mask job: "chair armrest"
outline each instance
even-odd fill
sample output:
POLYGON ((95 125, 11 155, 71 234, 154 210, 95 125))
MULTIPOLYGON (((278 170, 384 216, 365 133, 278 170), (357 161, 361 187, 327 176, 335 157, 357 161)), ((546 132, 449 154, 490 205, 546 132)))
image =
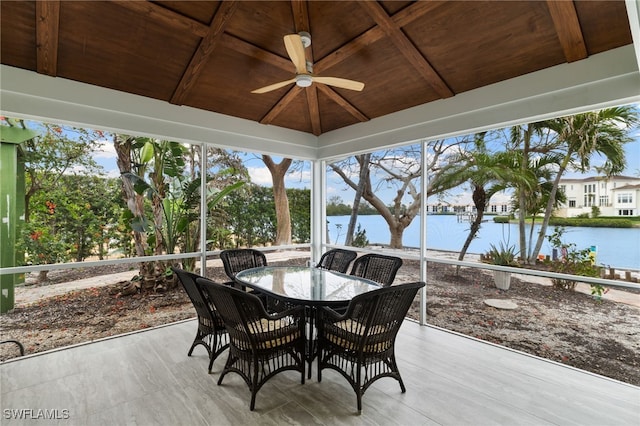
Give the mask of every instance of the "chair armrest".
POLYGON ((337 312, 329 307, 321 306, 318 310, 318 318, 322 320, 326 319, 330 322, 335 322, 343 320, 347 318, 350 314, 351 309, 347 309, 347 311, 341 314, 342 313, 337 312))
POLYGON ((305 306, 299 305, 300 306, 295 306, 284 311, 275 313, 268 313, 265 309, 264 314, 266 315, 262 318, 270 320, 278 320, 288 316, 299 316, 301 315, 304 319, 305 311, 305 306))

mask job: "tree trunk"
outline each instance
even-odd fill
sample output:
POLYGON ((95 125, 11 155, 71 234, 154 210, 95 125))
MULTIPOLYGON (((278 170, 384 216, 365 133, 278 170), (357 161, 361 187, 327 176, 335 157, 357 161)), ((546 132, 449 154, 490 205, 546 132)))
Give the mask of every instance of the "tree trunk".
MULTIPOLYGON (((345 245, 352 246, 358 214, 359 207, 362 196, 369 174, 369 164, 371 153, 359 155, 356 157, 360 166, 359 178, 358 185, 354 199, 350 220, 349 222, 345 241, 345 245)), ((400 234, 400 240, 402 237, 400 234)))
POLYGON ((472 241, 475 237, 481 225, 486 205, 486 192, 482 186, 474 185, 475 186, 472 197, 476 208, 476 217, 471 224, 469 234, 459 254, 458 260, 462 261, 472 241))
POLYGON ((405 228, 401 226, 396 226, 398 227, 390 227, 391 238, 390 239, 390 247, 395 249, 399 249, 403 248, 403 232, 405 228))
POLYGON ((273 191, 275 204, 277 227, 275 245, 287 245, 291 244, 291 222, 289 205, 284 180, 286 174, 293 160, 285 157, 280 163, 276 164, 269 155, 262 155, 263 161, 271 173, 273 185, 273 191))
POLYGON ((555 198, 562 175, 568 164, 572 154, 570 151, 567 151, 565 159, 560 166, 555 179, 553 185, 547 204, 545 211, 545 215, 540 229, 535 247, 528 259, 530 264, 534 263, 543 244, 550 218, 553 212, 555 203, 555 198))
MULTIPOLYGON (((130 180, 125 178, 121 178, 123 193, 123 197, 130 211, 137 217, 143 217, 144 206, 143 201, 143 197, 136 193, 130 180)), ((131 155, 131 140, 119 140, 117 136, 114 136, 114 146, 117 156, 117 163, 120 173, 131 172, 132 168, 131 155)), ((137 231, 133 231, 134 244, 137 256, 141 257, 146 255, 145 250, 146 240, 143 234, 137 231)), ((150 274, 146 263, 140 263, 140 275, 144 277, 150 274)))
MULTIPOLYGON (((527 211, 526 204, 526 197, 527 195, 525 191, 524 185, 520 185, 518 193, 518 204, 519 208, 518 215, 519 241, 520 257, 523 262, 527 262, 528 256, 525 220, 527 211)), ((523 154, 521 164, 521 170, 524 176, 528 168, 529 150, 529 146, 531 135, 531 130, 528 125, 523 135, 523 154)))

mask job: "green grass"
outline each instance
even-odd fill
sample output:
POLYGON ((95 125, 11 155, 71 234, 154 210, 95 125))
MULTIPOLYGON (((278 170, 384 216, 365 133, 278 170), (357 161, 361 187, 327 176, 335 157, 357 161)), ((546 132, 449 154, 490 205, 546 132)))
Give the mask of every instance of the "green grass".
MULTIPOLYGON (((551 217, 549 224, 551 226, 570 226, 593 227, 622 228, 640 227, 640 216, 633 217, 608 217, 586 218, 573 218, 551 217)), ((497 216, 493 219, 495 223, 517 223, 517 219, 510 219, 505 216, 497 216)), ((525 220, 528 225, 532 222, 532 217, 527 217, 525 220)), ((536 223, 540 224, 542 221, 542 217, 536 217, 536 223)))

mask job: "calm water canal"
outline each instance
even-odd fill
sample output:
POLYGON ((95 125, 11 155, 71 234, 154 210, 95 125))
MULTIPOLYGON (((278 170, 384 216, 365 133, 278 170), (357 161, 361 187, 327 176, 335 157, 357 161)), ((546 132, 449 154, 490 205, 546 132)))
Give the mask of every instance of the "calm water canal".
MULTIPOLYGON (((640 228, 612 228, 566 227, 563 240, 568 243, 575 243, 577 250, 597 246, 596 263, 621 268, 640 270, 640 228)), ((428 215, 427 220, 427 248, 459 252, 469 232, 469 222, 458 222, 455 215, 428 215)), ((514 224, 496 224, 490 215, 487 222, 483 223, 478 235, 472 242, 468 252, 477 254, 487 252, 491 243, 497 246, 502 242, 517 246, 518 238, 518 227, 514 224)), ((390 238, 388 227, 381 216, 359 216, 358 222, 365 231, 370 243, 389 244, 390 238)), ((329 216, 328 230, 331 243, 343 244, 350 216, 329 216)), ((420 247, 420 225, 417 217, 403 235, 403 243, 405 247, 420 247)), ((545 238, 540 254, 551 254, 552 248, 545 238)), ((553 233, 553 227, 548 227, 547 234, 553 233)), ((538 233, 539 227, 535 227, 534 235, 538 233)))

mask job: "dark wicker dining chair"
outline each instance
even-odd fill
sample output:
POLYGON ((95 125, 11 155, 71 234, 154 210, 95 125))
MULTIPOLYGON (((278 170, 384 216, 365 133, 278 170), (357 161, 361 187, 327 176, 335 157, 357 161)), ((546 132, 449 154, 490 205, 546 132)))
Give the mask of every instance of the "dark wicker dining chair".
POLYGON ((319 268, 345 273, 346 273, 352 261, 357 257, 357 253, 354 251, 343 249, 331 249, 322 255, 317 266, 319 268))
POLYGON ((318 383, 322 378, 322 370, 329 368, 337 371, 345 377, 356 393, 358 411, 362 411, 362 396, 371 384, 382 377, 391 377, 398 380, 402 393, 407 392, 395 360, 395 339, 406 315, 419 289, 424 286, 424 281, 380 288, 354 297, 350 303, 345 314, 340 314, 327 307, 319 307, 317 320, 318 338, 318 383))
POLYGON ((367 254, 357 258, 354 262, 350 275, 366 278, 379 283, 384 286, 391 286, 397 273, 403 262, 401 258, 397 257, 377 254, 367 254))
POLYGON ((230 347, 227 361, 218 381, 219 386, 228 372, 234 372, 240 375, 248 386, 251 393, 250 410, 254 411, 256 395, 262 386, 273 376, 283 371, 292 370, 301 372, 301 384, 305 383, 305 307, 301 305, 276 314, 270 314, 265 311, 261 301, 257 296, 229 286, 218 284, 204 278, 198 278, 197 282, 213 302, 228 331, 230 347))
POLYGON ((222 260, 224 268, 226 274, 231 280, 235 280, 235 276, 238 272, 255 267, 267 266, 266 256, 261 251, 253 249, 233 249, 229 250, 225 250, 220 253, 220 259, 222 260))
POLYGON ((212 305, 196 283, 196 279, 201 276, 175 267, 171 269, 177 276, 196 310, 198 322, 198 327, 196 336, 188 352, 188 356, 191 356, 194 349, 197 345, 201 345, 205 347, 209 356, 209 362, 208 371, 211 372, 214 361, 228 346, 226 329, 222 320, 212 305))
MULTIPOLYGON (((220 252, 220 258, 223 264, 226 275, 232 280, 227 284, 246 291, 246 286, 238 283, 235 278, 237 273, 247 269, 258 267, 267 266, 267 260, 264 253, 255 249, 231 249, 220 252)), ((256 290, 249 290, 262 300, 263 305, 267 306, 270 312, 276 311, 283 308, 279 306, 277 302, 267 296, 263 293, 256 290)))

